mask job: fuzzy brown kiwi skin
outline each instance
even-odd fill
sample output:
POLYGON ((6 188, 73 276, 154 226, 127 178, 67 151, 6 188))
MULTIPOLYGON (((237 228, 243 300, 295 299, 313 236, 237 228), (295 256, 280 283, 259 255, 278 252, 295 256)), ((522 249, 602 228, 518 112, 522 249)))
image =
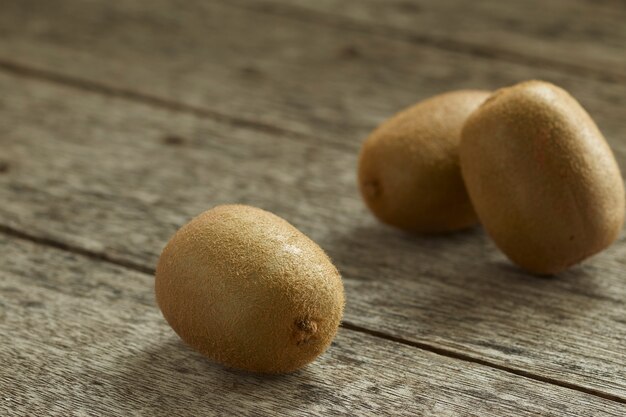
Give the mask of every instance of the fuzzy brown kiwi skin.
POLYGON ((460 155, 462 172, 470 197, 482 224, 495 243, 514 263, 531 272, 542 275, 556 274, 605 249, 617 238, 623 226, 625 213, 624 185, 619 168, 609 147, 593 120, 574 98, 564 90, 547 82, 527 81, 498 91, 470 116, 463 128, 460 155))
POLYGON ((460 90, 432 97, 402 111, 386 121, 373 131, 363 144, 359 157, 358 180, 361 194, 367 206, 380 221, 392 226, 415 233, 434 233, 457 231, 477 224, 477 217, 472 207, 461 176, 458 158, 458 150, 462 125, 467 117, 489 96, 490 92, 477 90, 460 90))
POLYGON ((223 205, 204 212, 181 228, 167 244, 158 262, 155 281, 157 303, 168 323, 187 344, 215 361, 230 367, 261 373, 284 373, 296 370, 309 363, 326 350, 336 333, 342 316, 345 301, 342 281, 338 272, 321 248, 290 224, 269 212, 254 207, 239 205, 223 205))

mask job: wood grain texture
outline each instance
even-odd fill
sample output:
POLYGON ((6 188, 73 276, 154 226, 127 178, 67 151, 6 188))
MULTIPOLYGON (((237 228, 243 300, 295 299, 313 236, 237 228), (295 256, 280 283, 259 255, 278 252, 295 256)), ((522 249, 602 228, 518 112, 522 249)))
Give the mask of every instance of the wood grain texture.
POLYGON ((458 0, 437 1, 419 0, 322 0, 318 1, 296 0, 232 0, 232 4, 272 14, 288 16, 298 20, 315 21, 365 32, 406 39, 416 43, 431 45, 450 50, 465 51, 471 54, 496 56, 500 59, 554 67, 569 71, 589 72, 598 76, 625 80, 626 73, 626 3, 619 1, 559 0, 546 2, 541 0, 515 1, 482 0, 469 2, 458 0))
POLYGON ((222 119, 251 121, 306 135, 312 140, 355 149, 373 127, 393 113, 428 96, 459 88, 492 89, 530 78, 542 78, 565 87, 586 106, 609 136, 625 131, 626 122, 620 107, 626 92, 626 85, 601 82, 531 64, 527 65, 443 50, 398 39, 311 22, 230 6, 224 1, 178 3, 171 0, 153 0, 147 8, 144 0, 128 0, 124 2, 68 0, 45 2, 34 0, 4 0, 0 23, 0 62, 10 61, 51 74, 53 79, 73 80, 89 89, 104 86, 102 90, 154 103, 177 103, 222 119))
MULTIPOLYGON (((382 226, 371 217, 358 197, 355 183, 356 155, 350 151, 265 133, 127 101, 0 74, 0 108, 5 122, 0 126, 0 141, 9 169, 0 176, 0 223, 10 228, 150 271, 171 234, 191 217, 213 205, 230 202, 251 204, 276 212, 326 248, 344 276, 347 297, 346 322, 396 337, 542 378, 573 385, 624 401, 626 359, 622 350, 626 334, 625 238, 603 254, 559 277, 550 279, 534 278, 509 265, 478 229, 444 237, 425 238, 408 236, 382 226)), ((625 167, 626 149, 616 145, 618 160, 625 167)))
POLYGON ((151 276, 81 256, 0 235, 0 247, 4 255, 0 260, 0 332, 11 337, 0 345, 0 414, 16 416, 49 415, 139 415, 162 416, 189 415, 391 415, 478 415, 482 416, 527 415, 578 416, 592 411, 595 415, 618 416, 625 408, 620 404, 590 395, 508 374, 504 372, 422 351, 400 344, 342 329, 330 349, 314 363, 295 373, 283 376, 259 376, 227 369, 212 363, 183 345, 162 318, 154 301, 151 276))

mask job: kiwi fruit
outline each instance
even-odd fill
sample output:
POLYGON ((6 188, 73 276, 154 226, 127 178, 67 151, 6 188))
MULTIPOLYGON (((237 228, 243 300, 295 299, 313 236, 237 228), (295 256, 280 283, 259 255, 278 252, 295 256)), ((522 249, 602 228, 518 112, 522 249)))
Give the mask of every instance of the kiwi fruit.
POLYGON ((338 329, 344 308, 344 291, 340 274, 320 247, 288 222, 269 212, 245 205, 222 205, 202 213, 180 229, 170 240, 161 254, 156 271, 155 288, 157 302, 165 318, 177 334, 189 345, 213 360, 230 367, 261 373, 282 373, 294 371, 312 361, 329 346, 338 329))
POLYGON ((424 233, 449 232, 474 225, 477 221, 463 182, 459 165, 458 149, 462 126, 468 116, 489 96, 489 92, 477 90, 461 90, 434 96, 402 111, 380 125, 364 142, 359 156, 358 180, 361 193, 365 203, 379 220, 389 225, 412 232, 424 233))
POLYGON ((585 259, 609 246, 618 236, 624 222, 625 208, 624 184, 616 161, 601 132, 588 114, 574 98, 564 90, 550 83, 538 81, 529 81, 498 90, 469 117, 463 128, 460 155, 462 173, 472 202, 481 222, 498 247, 515 263, 529 271, 539 274, 555 274, 585 259))

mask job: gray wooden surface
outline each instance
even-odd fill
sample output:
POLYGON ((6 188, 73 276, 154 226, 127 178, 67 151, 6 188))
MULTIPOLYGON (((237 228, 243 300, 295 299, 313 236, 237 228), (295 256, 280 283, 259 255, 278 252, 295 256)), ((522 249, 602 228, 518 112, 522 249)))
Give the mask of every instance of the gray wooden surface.
POLYGON ((511 3, 481 1, 471 10, 459 2, 224 0, 210 2, 63 0, 57 2, 4 0, 0 6, 0 239, 4 254, 0 261, 0 413, 20 415, 46 414, 153 415, 312 413, 316 414, 549 415, 626 414, 626 237, 604 253, 562 275, 549 279, 530 276, 510 265, 478 229, 443 237, 409 236, 378 224, 364 208, 355 186, 356 152, 367 131, 401 107, 436 93, 456 88, 493 88, 527 78, 545 78, 566 87, 587 107, 606 135, 624 171, 626 167, 625 70, 626 26, 617 23, 626 12, 621 2, 601 2, 589 18, 591 2, 553 2, 544 14, 511 3), (323 357, 295 375, 267 378, 229 371, 208 362, 182 345, 161 317, 153 301, 151 272, 167 238, 192 216, 216 204, 231 202, 257 205, 281 215, 319 243, 330 254, 343 274, 347 299, 346 316, 338 339, 323 357), (434 23, 449 16, 450 31, 434 23))
POLYGON ((0 357, 2 397, 0 412, 27 416, 52 414, 125 415, 249 415, 285 413, 300 415, 385 414, 500 415, 504 412, 520 415, 580 415, 590 408, 602 411, 597 415, 620 415, 621 405, 609 400, 509 374, 487 367, 450 358, 343 328, 328 352, 313 365, 291 375, 263 377, 225 369, 209 362, 188 348, 174 336, 155 307, 151 288, 152 276, 98 260, 6 236, 0 236, 0 245, 4 255, 0 263, 0 286, 2 293, 0 332, 10 335, 12 344, 3 344, 0 357))

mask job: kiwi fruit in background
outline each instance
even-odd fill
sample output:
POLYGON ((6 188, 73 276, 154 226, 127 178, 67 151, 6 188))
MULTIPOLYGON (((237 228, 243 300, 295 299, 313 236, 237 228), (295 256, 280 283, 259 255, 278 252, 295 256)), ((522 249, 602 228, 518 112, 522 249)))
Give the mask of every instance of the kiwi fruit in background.
POLYGON ((490 92, 477 90, 461 90, 435 96, 406 109, 387 120, 371 133, 362 146, 359 159, 358 176, 359 187, 365 203, 379 220, 389 225, 412 232, 423 233, 448 232, 469 227, 477 223, 477 218, 469 199, 460 172, 458 150, 462 126, 468 116, 489 96, 490 92))
POLYGON ((230 367, 262 373, 281 373, 293 371, 311 362, 329 346, 338 329, 344 308, 344 291, 340 274, 320 247, 288 222, 273 214, 257 208, 241 205, 222 205, 202 213, 180 229, 171 239, 161 254, 156 271, 155 290, 158 304, 167 321, 178 335, 188 344, 213 360, 230 367))
POLYGON ((483 105, 469 117, 463 129, 460 156, 463 177, 479 219, 498 247, 514 262, 529 271, 540 274, 555 274, 606 248, 617 238, 624 221, 625 201, 623 180, 613 154, 595 123, 577 101, 566 91, 550 83, 538 81, 529 81, 496 91, 483 105))

